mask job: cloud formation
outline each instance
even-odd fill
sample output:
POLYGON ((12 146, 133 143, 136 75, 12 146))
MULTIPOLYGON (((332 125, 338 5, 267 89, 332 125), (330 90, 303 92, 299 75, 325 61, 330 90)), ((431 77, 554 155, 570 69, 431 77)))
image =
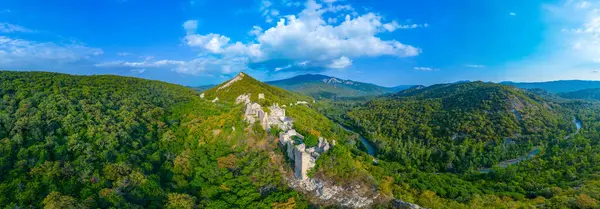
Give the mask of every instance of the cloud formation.
POLYGON ((0 33, 14 33, 18 32, 25 33, 29 33, 34 32, 34 31, 18 25, 10 24, 8 23, 0 22, 0 33))
MULTIPOLYGON (((381 15, 371 12, 359 14, 349 5, 342 4, 336 1, 327 1, 322 4, 314 0, 309 0, 304 3, 304 7, 299 13, 292 15, 282 15, 270 0, 262 0, 260 6, 261 15, 265 17, 267 28, 256 25, 251 28, 248 33, 251 39, 247 42, 235 41, 226 35, 213 33, 203 34, 197 34, 198 20, 188 20, 182 25, 186 35, 182 38, 183 44, 198 52, 198 57, 193 60, 178 64, 172 69, 178 72, 192 74, 215 72, 220 73, 236 72, 250 68, 265 71, 272 73, 286 71, 322 71, 328 69, 343 69, 352 65, 353 60, 365 57, 391 56, 400 58, 416 56, 421 53, 421 49, 395 40, 384 40, 377 36, 381 34, 393 32, 400 29, 425 28, 429 24, 420 24, 402 25, 394 21, 385 21, 381 15)), ((295 7, 298 2, 292 1, 282 1, 283 6, 295 7)), ((128 68, 127 62, 113 63, 128 68)))
POLYGON ((58 64, 68 64, 104 54, 101 49, 93 48, 88 47, 81 43, 58 44, 50 42, 38 42, 21 39, 15 39, 4 36, 0 36, 0 66, 7 68, 17 68, 33 66, 44 66, 46 67, 58 64))
POLYGON ((427 67, 415 67, 412 69, 416 70, 423 71, 437 71, 438 69, 427 67))
POLYGON ((469 64, 465 65, 465 67, 472 68, 483 68, 487 67, 483 65, 472 64, 469 64))

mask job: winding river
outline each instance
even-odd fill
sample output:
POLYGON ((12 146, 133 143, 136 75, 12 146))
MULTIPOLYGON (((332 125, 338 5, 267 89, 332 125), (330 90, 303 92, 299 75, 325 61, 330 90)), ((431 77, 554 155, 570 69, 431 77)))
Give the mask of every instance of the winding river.
MULTIPOLYGON (((534 157, 539 153, 539 149, 538 147, 534 147, 527 155, 522 156, 518 158, 507 160, 500 162, 497 165, 501 167, 506 167, 510 165, 513 165, 524 160, 528 160, 534 157)), ((354 133, 358 134, 360 138, 361 143, 365 146, 369 155, 374 156, 376 155, 376 150, 374 146, 365 138, 361 135, 356 132, 341 125, 340 126, 345 130, 354 133)), ((576 126, 577 132, 574 133, 570 135, 572 135, 576 134, 582 127, 582 122, 576 119, 578 118, 574 118, 573 122, 576 126)), ((491 171, 491 168, 482 168, 484 169, 479 169, 479 172, 483 173, 487 173, 491 171)))
POLYGON ((368 155, 375 156, 376 152, 376 150, 372 144, 365 138, 361 135, 356 132, 345 127, 341 125, 339 126, 341 127, 345 130, 359 135, 361 143, 366 147, 368 155))

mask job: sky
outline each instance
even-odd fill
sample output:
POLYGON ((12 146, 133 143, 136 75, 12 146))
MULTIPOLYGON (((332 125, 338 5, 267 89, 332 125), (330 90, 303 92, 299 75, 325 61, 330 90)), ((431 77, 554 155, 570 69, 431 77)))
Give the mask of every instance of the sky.
POLYGON ((101 74, 112 74, 158 80, 190 86, 197 86, 220 83, 243 71, 263 81, 282 79, 306 73, 316 73, 386 86, 445 83, 465 80, 500 81, 538 81, 578 79, 585 80, 600 80, 600 1, 574 0, 446 0, 165 0, 0 0, 0 69, 23 71, 48 71, 82 75, 101 74))

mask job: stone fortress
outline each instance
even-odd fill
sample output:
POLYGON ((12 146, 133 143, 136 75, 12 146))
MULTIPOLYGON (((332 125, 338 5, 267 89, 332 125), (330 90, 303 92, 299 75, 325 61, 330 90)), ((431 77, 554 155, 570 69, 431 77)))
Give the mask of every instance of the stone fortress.
MULTIPOLYGON (((270 113, 265 112, 260 104, 251 102, 250 98, 251 94, 244 94, 237 97, 236 104, 245 104, 246 106, 244 116, 245 120, 251 124, 258 122, 267 132, 272 127, 277 127, 282 130, 279 135, 279 144, 285 151, 288 158, 294 161, 294 173, 296 178, 300 180, 304 180, 308 179, 308 171, 315 166, 316 159, 322 154, 326 152, 330 149, 330 146, 326 139, 319 137, 318 145, 314 147, 308 147, 303 143, 304 137, 293 129, 293 122, 290 118, 286 117, 284 106, 279 106, 279 104, 274 104, 268 108, 270 113)), ((259 94, 258 99, 264 99, 264 94, 259 94)))

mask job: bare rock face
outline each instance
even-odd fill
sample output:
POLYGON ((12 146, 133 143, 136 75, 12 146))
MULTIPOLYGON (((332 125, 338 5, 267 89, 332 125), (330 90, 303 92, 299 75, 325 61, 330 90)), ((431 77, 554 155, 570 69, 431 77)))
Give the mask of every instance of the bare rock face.
POLYGON ((298 105, 303 104, 304 105, 308 105, 308 102, 304 101, 297 101, 296 104, 298 105))
POLYGON ((204 99, 205 95, 203 92, 201 95, 200 93, 200 98, 203 99, 204 99))
POLYGON ((241 95, 236 98, 236 102, 234 103, 239 104, 247 104, 251 102, 250 99, 250 94, 245 94, 241 95))
POLYGON ((427 209, 425 208, 415 204, 406 202, 396 199, 392 202, 394 208, 397 209, 427 209))
POLYGON ((340 205, 344 207, 357 208, 363 208, 371 206, 380 196, 376 189, 377 188, 362 188, 361 186, 357 185, 349 187, 342 187, 336 185, 330 182, 314 178, 312 179, 293 180, 289 183, 291 187, 299 190, 307 192, 313 195, 323 203, 340 205))
POLYGON ((258 96, 258 99, 265 99, 265 97, 264 93, 260 93, 258 96))
POLYGON ((217 96, 213 101, 212 99, 212 103, 215 103, 220 100, 219 99, 217 96))
POLYGON ((237 76, 222 86, 217 89, 217 91, 224 89, 228 87, 234 83, 243 79, 244 78, 244 74, 240 72, 237 76))
POLYGON ((262 129, 268 130, 269 128, 268 117, 268 113, 264 111, 262 109, 258 111, 258 116, 260 123, 260 125, 264 128, 262 129))

